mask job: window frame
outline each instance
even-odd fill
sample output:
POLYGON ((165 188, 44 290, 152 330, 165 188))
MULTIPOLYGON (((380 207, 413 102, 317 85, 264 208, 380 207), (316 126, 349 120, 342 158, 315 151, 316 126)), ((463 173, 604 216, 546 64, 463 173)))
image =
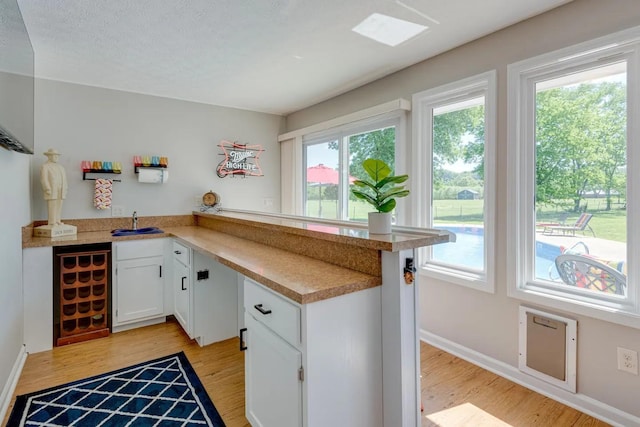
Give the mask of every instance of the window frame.
MULTIPOLYGON (((306 134, 301 137, 302 151, 301 167, 302 171, 302 180, 301 191, 302 203, 300 215, 305 216, 307 197, 306 188, 307 146, 337 140, 339 145, 338 154, 339 159, 340 183, 338 190, 339 198, 338 202, 340 217, 332 220, 362 223, 361 221, 353 221, 349 219, 347 209, 348 205, 347 200, 349 196, 349 184, 348 180, 349 170, 348 150, 345 146, 345 138, 355 135, 390 127, 395 127, 395 148, 394 152, 395 162, 395 174, 406 173, 405 147, 406 143, 406 110, 398 110, 390 112, 346 123, 338 126, 306 134)), ((410 216, 402 199, 398 199, 395 213, 398 224, 407 224, 407 220, 410 216)))
MULTIPOLYGON (((636 144, 640 139, 640 123, 632 118, 640 114, 640 27, 636 27, 508 65, 508 142, 507 146, 508 166, 507 175, 508 179, 507 244, 507 258, 508 296, 526 301, 633 327, 640 328, 640 287, 637 282, 640 270, 640 263, 628 262, 627 295, 624 299, 599 295, 588 296, 546 285, 541 281, 535 281, 535 142, 533 136, 535 129, 535 84, 559 76, 605 66, 625 59, 627 66, 627 165, 640 164, 640 152, 636 144)), ((640 249, 640 227, 633 228, 633 220, 640 207, 640 187, 636 182, 640 177, 633 167, 627 167, 627 260, 638 259, 637 255, 640 249)))
POLYGON ((413 95, 412 102, 413 139, 412 148, 413 152, 412 173, 416 178, 414 187, 423 203, 416 203, 412 213, 415 221, 421 227, 433 227, 432 206, 433 184, 432 180, 433 160, 433 110, 440 106, 483 95, 485 99, 484 184, 484 267, 482 272, 430 261, 432 248, 427 247, 419 249, 421 274, 437 279, 489 293, 495 293, 495 208, 496 168, 497 74, 494 69, 486 72, 417 93, 413 95))

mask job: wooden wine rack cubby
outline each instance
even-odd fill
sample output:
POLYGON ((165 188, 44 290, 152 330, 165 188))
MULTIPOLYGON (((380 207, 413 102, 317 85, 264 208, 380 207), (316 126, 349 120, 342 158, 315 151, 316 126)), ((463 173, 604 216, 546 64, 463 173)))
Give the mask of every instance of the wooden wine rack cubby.
POLYGON ((59 280, 58 307, 59 320, 56 324, 58 329, 56 342, 57 346, 108 336, 110 331, 109 306, 110 250, 99 250, 95 251, 57 254, 58 260, 59 280))

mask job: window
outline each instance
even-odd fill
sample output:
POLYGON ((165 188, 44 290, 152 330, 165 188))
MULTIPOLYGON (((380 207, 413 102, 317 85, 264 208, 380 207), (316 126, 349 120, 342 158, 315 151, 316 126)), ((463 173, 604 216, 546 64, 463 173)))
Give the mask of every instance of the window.
POLYGON ((512 269, 510 295, 607 320, 639 326, 640 316, 638 300, 637 267, 628 254, 637 253, 640 242, 634 235, 631 221, 640 199, 640 188, 634 183, 632 164, 638 164, 640 155, 630 142, 639 140, 639 127, 631 119, 638 111, 640 30, 634 29, 511 65, 508 70, 509 86, 509 220, 508 263, 512 269), (631 318, 614 313, 633 314, 631 318))
POLYGON ((493 226, 495 159, 495 73, 493 71, 416 94, 413 98, 414 108, 414 163, 413 172, 422 185, 420 192, 424 202, 417 210, 420 225, 448 230, 456 234, 456 241, 425 248, 422 253, 424 272, 439 278, 493 293, 493 247, 494 235, 493 226))
POLYGON ((353 180, 366 178, 366 174, 362 168, 362 161, 368 158, 378 158, 395 168, 397 134, 400 121, 398 113, 391 116, 379 117, 348 124, 338 128, 303 136, 303 162, 304 166, 303 207, 304 215, 328 219, 367 221, 367 213, 371 211, 370 205, 352 196, 349 189, 353 180))

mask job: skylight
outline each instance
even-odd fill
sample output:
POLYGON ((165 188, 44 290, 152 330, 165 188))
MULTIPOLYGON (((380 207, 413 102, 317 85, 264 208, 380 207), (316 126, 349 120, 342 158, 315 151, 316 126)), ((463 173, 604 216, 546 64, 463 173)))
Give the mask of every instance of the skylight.
POLYGON ((352 31, 376 41, 393 47, 416 36, 427 29, 428 27, 423 25, 417 24, 378 13, 374 13, 368 17, 352 29, 352 31))

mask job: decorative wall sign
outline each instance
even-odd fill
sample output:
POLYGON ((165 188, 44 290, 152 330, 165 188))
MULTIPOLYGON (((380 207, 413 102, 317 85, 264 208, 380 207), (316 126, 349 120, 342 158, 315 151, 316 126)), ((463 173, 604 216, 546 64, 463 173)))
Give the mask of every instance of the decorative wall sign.
POLYGON ((261 145, 256 145, 240 144, 223 140, 217 145, 224 151, 220 155, 226 157, 218 165, 216 169, 217 174, 221 179, 231 174, 232 178, 238 175, 243 177, 250 176, 263 176, 261 168, 258 162, 260 154, 264 151, 261 145))

